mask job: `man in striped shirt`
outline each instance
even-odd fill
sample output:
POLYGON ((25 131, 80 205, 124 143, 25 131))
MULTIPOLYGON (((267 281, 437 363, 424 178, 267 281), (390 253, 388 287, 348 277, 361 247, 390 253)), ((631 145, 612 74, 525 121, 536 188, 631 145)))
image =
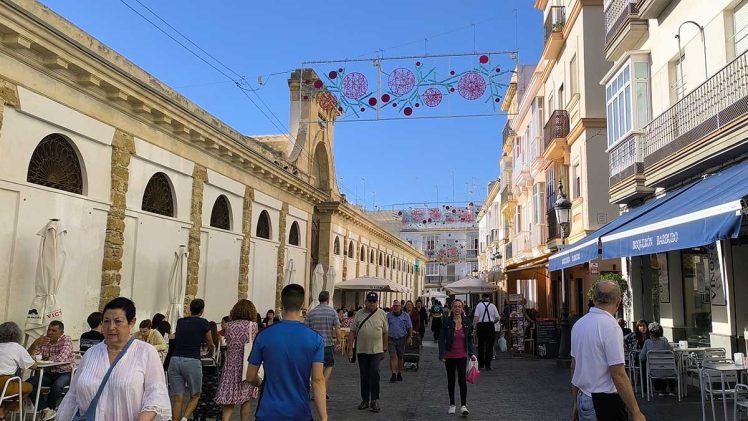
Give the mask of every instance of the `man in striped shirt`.
POLYGON ((334 351, 341 351, 341 338, 340 323, 336 310, 329 305, 330 295, 328 291, 321 291, 318 297, 320 304, 312 309, 307 315, 305 322, 306 325, 317 332, 324 339, 324 376, 326 384, 329 380, 335 362, 334 357, 334 351), (336 342, 333 342, 333 333, 335 336, 336 342))

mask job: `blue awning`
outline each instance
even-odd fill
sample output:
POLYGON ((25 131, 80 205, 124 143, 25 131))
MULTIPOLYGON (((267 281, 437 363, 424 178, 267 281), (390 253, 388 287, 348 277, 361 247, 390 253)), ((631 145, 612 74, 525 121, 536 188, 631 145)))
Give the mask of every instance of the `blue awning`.
POLYGON ((748 161, 744 161, 715 174, 709 176, 687 188, 680 194, 668 201, 666 206, 660 206, 644 214, 627 224, 601 237, 602 258, 611 258, 642 255, 701 246, 729 237, 735 238, 739 234, 742 217, 742 199, 748 195, 748 161))
POLYGON ((549 270, 553 271, 567 268, 599 258, 598 246, 598 242, 601 237, 624 226, 630 222, 648 213, 681 194, 691 186, 687 186, 665 194, 623 214, 609 223, 590 234, 580 241, 569 246, 565 249, 556 253, 549 258, 549 270))

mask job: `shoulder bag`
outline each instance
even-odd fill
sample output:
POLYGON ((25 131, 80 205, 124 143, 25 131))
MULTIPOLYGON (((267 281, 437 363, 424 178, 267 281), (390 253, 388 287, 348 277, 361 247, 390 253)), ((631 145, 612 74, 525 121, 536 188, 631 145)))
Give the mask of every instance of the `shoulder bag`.
POLYGON ((103 378, 96 394, 86 410, 85 414, 81 415, 79 409, 70 421, 95 421, 96 417, 96 412, 99 400, 104 388, 107 383, 114 368, 121 359, 127 352, 130 346, 134 342, 135 338, 131 338, 113 362, 103 378))
MULTIPOLYGON (((242 377, 242 381, 247 381, 247 371, 249 363, 249 359, 253 346, 254 340, 252 332, 252 327, 251 323, 256 323, 254 322, 250 322, 249 337, 249 341, 244 345, 243 352, 243 360, 242 377)), ((264 378, 264 371, 262 363, 258 370, 258 376, 261 383, 264 378)), ((259 332, 259 326, 258 329, 259 332)))
MULTIPOLYGON (((372 312, 357 326, 356 331, 356 333, 357 337, 360 331, 361 327, 369 320, 369 318, 373 316, 378 310, 376 310, 372 312)), ((355 363, 356 362, 357 354, 357 339, 356 339, 353 344, 353 348, 352 355, 350 359, 351 363, 355 363)))

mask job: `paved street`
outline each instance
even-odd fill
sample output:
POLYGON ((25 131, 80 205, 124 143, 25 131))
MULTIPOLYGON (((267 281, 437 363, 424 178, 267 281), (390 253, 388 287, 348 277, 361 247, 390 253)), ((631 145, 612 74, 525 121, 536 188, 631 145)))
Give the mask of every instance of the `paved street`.
MULTIPOLYGON (((468 385, 468 407, 471 412, 469 420, 568 420, 571 409, 571 401, 569 395, 569 373, 565 370, 556 368, 555 361, 523 358, 512 358, 505 354, 497 360, 492 372, 482 372, 478 385, 468 385)), ((328 409, 331 420, 351 419, 362 420, 421 420, 444 419, 447 415, 448 398, 446 390, 446 376, 437 358, 435 343, 427 341, 422 352, 422 365, 418 371, 408 371, 403 382, 393 384, 389 382, 388 369, 383 361, 382 367, 381 412, 377 414, 355 409, 359 402, 358 367, 338 355, 329 393, 328 409)), ((689 398, 679 403, 674 397, 654 398, 652 402, 640 401, 648 420, 674 420, 685 421, 702 419, 696 390, 692 389, 689 398)), ((459 394, 456 389, 456 396, 459 402, 459 394)))

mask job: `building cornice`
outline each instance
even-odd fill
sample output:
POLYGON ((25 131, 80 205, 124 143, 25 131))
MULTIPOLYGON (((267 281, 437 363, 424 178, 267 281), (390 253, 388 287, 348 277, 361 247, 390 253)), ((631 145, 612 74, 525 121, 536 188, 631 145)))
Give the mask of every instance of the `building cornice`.
POLYGON ((567 137, 567 144, 569 148, 587 129, 603 129, 607 127, 607 123, 605 118, 580 118, 575 125, 570 131, 567 137))
MULTIPOLYGON (((241 134, 114 51, 36 1, 28 0, 13 0, 0 3, 0 52, 72 89, 101 102, 103 106, 114 109, 169 136, 228 163, 313 204, 327 200, 326 194, 315 188, 299 175, 293 175, 286 167, 283 156, 247 136, 241 134)), ((115 127, 120 126, 113 115, 109 122, 94 110, 76 109, 80 112, 115 127)), ((51 93, 36 91, 47 97, 51 93)), ((25 86, 33 91, 35 87, 25 86)), ((60 98, 50 98, 59 102, 60 98)))

